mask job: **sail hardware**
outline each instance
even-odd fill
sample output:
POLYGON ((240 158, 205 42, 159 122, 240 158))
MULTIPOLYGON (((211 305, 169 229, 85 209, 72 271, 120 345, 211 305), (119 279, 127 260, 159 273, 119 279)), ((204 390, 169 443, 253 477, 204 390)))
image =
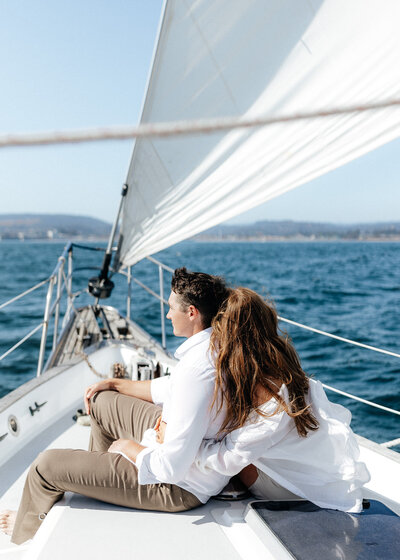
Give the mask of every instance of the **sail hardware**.
POLYGON ((142 381, 145 380, 149 380, 153 378, 154 368, 154 366, 151 361, 142 361, 137 363, 137 379, 142 381))
POLYGON ((15 436, 17 436, 19 433, 19 426, 17 420, 17 419, 15 416, 11 415, 8 419, 8 426, 11 434, 15 436))
POLYGON ((93 277, 89 279, 88 286, 89 293, 95 297, 99 299, 107 299, 111 294, 114 287, 114 283, 110 279, 106 278, 102 278, 100 277, 93 277))
POLYGON ((102 307, 99 307, 95 312, 96 317, 101 316, 102 321, 106 331, 108 337, 112 339, 113 337, 114 339, 114 335, 107 317, 102 307))
POLYGON ((29 410, 32 416, 42 408, 48 401, 46 401, 41 404, 38 404, 35 400, 34 405, 35 403, 35 408, 29 406, 29 410))
POLYGON ((93 277, 89 279, 88 286, 89 293, 98 299, 105 299, 110 297, 115 284, 109 279, 108 275, 112 256, 113 244, 125 197, 128 191, 128 185, 124 183, 121 193, 121 199, 116 218, 113 225, 108 244, 104 257, 101 271, 98 277, 93 277))

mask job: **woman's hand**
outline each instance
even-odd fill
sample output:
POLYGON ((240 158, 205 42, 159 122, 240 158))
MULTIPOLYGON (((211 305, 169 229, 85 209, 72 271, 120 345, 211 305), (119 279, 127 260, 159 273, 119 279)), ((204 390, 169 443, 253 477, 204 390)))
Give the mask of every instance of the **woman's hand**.
POLYGON ((156 441, 161 444, 164 442, 165 432, 167 424, 163 421, 161 415, 157 420, 154 429, 156 432, 156 441))
POLYGON ((112 379, 106 379, 91 385, 86 388, 84 395, 84 402, 86 413, 90 415, 90 406, 89 404, 90 398, 98 392, 111 389, 111 385, 112 379))

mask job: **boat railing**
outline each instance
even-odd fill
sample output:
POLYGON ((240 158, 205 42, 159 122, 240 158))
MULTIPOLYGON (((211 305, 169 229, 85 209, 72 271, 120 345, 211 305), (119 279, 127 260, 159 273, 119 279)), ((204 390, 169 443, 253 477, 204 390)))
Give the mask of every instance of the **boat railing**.
MULTIPOLYGON (((34 292, 48 283, 43 320, 26 334, 15 344, 0 356, 0 362, 15 351, 42 328, 37 368, 37 376, 41 375, 43 369, 48 337, 50 321, 54 319, 52 339, 52 351, 56 348, 59 333, 60 313, 61 300, 65 292, 67 293, 67 305, 64 317, 65 324, 74 308, 74 299, 80 293, 72 294, 73 266, 73 247, 84 249, 105 251, 102 249, 69 242, 58 259, 57 264, 50 276, 28 289, 0 305, 0 310, 34 292), (52 296, 56 287, 56 298, 52 296)), ((131 292, 132 282, 137 284, 160 302, 161 331, 162 345, 164 349, 166 346, 165 307, 168 303, 164 296, 164 271, 172 273, 173 269, 150 256, 146 259, 158 267, 159 277, 159 294, 132 275, 132 266, 125 271, 117 272, 127 278, 127 284, 126 317, 131 319, 131 292)))
POLYGON ((67 287, 68 297, 68 301, 67 314, 72 302, 70 297, 72 284, 72 243, 68 243, 58 261, 56 266, 49 277, 23 292, 0 305, 0 310, 17 301, 25 297, 47 284, 48 286, 43 320, 24 336, 15 344, 0 356, 0 362, 12 353, 41 329, 42 330, 37 369, 37 377, 42 373, 50 318, 54 316, 54 322, 52 348, 56 347, 59 328, 60 312, 60 305, 63 292, 67 287), (55 300, 53 302, 53 290, 56 285, 57 291, 55 300), (65 263, 68 263, 68 272, 67 277, 65 274, 65 263))
MULTIPOLYGON (((0 310, 33 292, 48 283, 45 308, 43 320, 13 346, 0 356, 0 361, 10 354, 42 328, 42 332, 37 369, 38 376, 42 373, 50 319, 54 316, 54 323, 52 349, 54 350, 57 344, 60 318, 60 304, 63 293, 67 291, 67 307, 64 318, 65 322, 74 308, 74 299, 80 293, 72 294, 73 254, 73 246, 88 249, 95 249, 92 247, 68 243, 59 259, 55 268, 50 276, 29 289, 0 305, 0 310), (54 302, 53 297, 54 286, 58 288, 54 302), (67 263, 67 273, 64 271, 67 263)), ((173 269, 153 257, 149 256, 145 259, 158 267, 159 287, 159 294, 132 274, 132 267, 115 272, 127 277, 127 289, 126 312, 127 319, 131 319, 131 290, 132 281, 160 302, 161 343, 164 349, 166 347, 165 307, 168 303, 164 296, 164 272, 174 273, 173 269)), ((349 339, 279 316, 278 320, 320 335, 376 352, 400 358, 400 354, 387 350, 368 345, 349 339)), ((325 388, 346 398, 360 402, 392 414, 400 415, 400 411, 387 407, 352 394, 323 383, 325 388)), ((382 444, 386 447, 392 447, 400 444, 400 437, 382 444)), ((105 250, 97 248, 94 250, 105 250)))
POLYGON ((141 281, 136 277, 132 275, 132 267, 128 267, 126 272, 121 270, 120 273, 126 276, 128 280, 128 291, 127 312, 127 316, 130 320, 131 285, 132 281, 143 289, 153 297, 159 301, 160 305, 161 340, 163 349, 166 349, 166 338, 165 315, 165 305, 168 305, 168 301, 164 298, 164 271, 170 272, 171 274, 175 271, 170 267, 164 264, 153 257, 147 255, 146 260, 154 264, 158 267, 159 283, 159 292, 158 294, 152 289, 141 281))

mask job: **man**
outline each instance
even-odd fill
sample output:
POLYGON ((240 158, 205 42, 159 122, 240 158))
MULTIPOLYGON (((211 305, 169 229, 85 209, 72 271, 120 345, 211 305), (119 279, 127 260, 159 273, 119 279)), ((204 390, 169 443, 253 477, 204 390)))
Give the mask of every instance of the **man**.
MULTIPOLYGON (((92 418, 92 431, 89 451, 64 449, 46 451, 38 456, 30 469, 12 535, 12 542, 19 544, 32 537, 54 503, 60 499, 65 491, 75 492, 104 501, 128 507, 165 511, 183 511, 205 503, 213 492, 208 488, 207 479, 193 464, 202 439, 214 438, 219 432, 222 415, 213 414, 210 408, 214 391, 214 367, 208 351, 211 321, 229 292, 223 279, 202 273, 190 272, 182 268, 175 271, 172 281, 168 317, 172 322, 175 336, 188 337, 175 354, 180 361, 171 376, 149 381, 136 381, 121 379, 108 379, 90 386, 85 393, 85 405, 92 418), (165 433, 163 444, 149 447, 140 443, 146 430, 154 428, 162 410, 165 433)), ((8 533, 14 521, 8 513, 8 533)))

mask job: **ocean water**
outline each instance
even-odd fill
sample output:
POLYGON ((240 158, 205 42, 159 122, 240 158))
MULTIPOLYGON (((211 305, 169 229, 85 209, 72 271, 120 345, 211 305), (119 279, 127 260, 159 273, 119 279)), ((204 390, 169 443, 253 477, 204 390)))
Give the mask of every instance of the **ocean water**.
MULTIPOLYGON (((156 257, 173 268, 180 266, 222 275, 233 285, 246 285, 274 301, 280 316, 344 337, 399 353, 400 285, 400 244, 347 242, 200 243, 188 241, 161 252, 156 257)), ((330 385, 391 408, 400 409, 400 359, 352 346, 283 323, 281 327, 289 333, 300 356, 303 367, 309 374, 330 385)), ((17 242, 2 241, 0 245, 0 305, 50 275, 64 247, 59 243, 17 242)), ((43 319, 46 285, 26 297, 0 311, 0 356, 43 319)), ((352 426, 357 433, 379 442, 400 437, 399 417, 328 392, 329 399, 349 407, 353 415, 352 426)), ((40 331, 0 363, 0 397, 36 375, 40 331)), ((161 339, 160 312, 159 303, 133 283, 131 317, 156 338, 161 339)), ((102 260, 102 253, 74 248, 74 291, 85 289, 89 277, 97 274, 102 260)), ((134 276, 158 292, 158 270, 154 264, 146 261, 134 266, 134 276)), ((114 293, 107 303, 126 311, 126 278, 116 275, 114 293)), ((173 336, 167 320, 167 346, 172 351, 183 341, 173 336)), ((83 305, 92 300, 84 291, 76 300, 76 305, 83 305)), ((164 272, 165 289, 168 294, 170 275, 164 272)))

